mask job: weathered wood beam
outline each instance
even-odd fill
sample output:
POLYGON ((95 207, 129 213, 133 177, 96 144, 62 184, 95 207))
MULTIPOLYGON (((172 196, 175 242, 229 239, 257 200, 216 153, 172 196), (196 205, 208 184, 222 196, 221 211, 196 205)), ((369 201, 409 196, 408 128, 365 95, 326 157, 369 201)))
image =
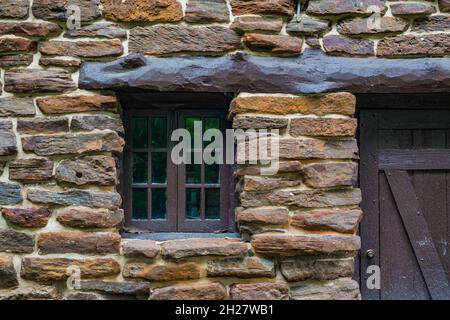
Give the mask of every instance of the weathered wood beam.
POLYGON ((308 49, 300 57, 274 57, 256 56, 241 52, 221 57, 180 56, 176 57, 146 57, 134 54, 109 63, 95 62, 87 62, 82 65, 79 81, 80 88, 86 89, 171 91, 222 92, 296 93, 314 93, 334 91, 347 91, 357 93, 393 93, 450 92, 450 58, 389 59, 337 57, 328 55, 319 50, 308 49))

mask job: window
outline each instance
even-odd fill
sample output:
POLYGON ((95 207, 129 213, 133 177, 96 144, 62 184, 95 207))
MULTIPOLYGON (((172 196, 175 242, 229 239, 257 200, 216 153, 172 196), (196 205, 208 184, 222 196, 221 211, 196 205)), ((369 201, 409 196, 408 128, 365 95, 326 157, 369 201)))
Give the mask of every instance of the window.
MULTIPOLYGON (((224 134, 228 124, 226 116, 229 105, 216 102, 197 101, 178 103, 156 100, 152 97, 145 102, 146 98, 136 99, 140 101, 125 107, 124 113, 126 133, 126 144, 124 156, 123 185, 124 205, 127 227, 144 231, 157 232, 227 232, 233 230, 234 190, 234 183, 231 166, 215 164, 209 165, 202 160, 200 164, 184 164, 176 165, 172 162, 171 153, 178 141, 171 141, 171 134, 176 129, 185 129, 189 131, 192 141, 199 133, 194 131, 194 125, 202 126, 202 133, 209 129, 220 129, 224 134)), ((203 150, 210 142, 205 142, 198 152, 203 150)), ((194 151, 190 155, 194 158, 194 151)))

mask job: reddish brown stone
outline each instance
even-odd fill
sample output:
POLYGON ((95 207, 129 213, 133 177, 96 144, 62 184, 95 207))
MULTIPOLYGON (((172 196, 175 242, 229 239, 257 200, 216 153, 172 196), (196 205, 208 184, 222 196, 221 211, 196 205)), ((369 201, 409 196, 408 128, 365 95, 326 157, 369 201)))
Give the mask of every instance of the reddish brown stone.
POLYGON ((262 33, 279 33, 283 26, 283 18, 275 16, 255 16, 242 16, 236 17, 230 27, 232 29, 241 34, 249 32, 262 33))
POLYGON ((225 287, 220 283, 206 283, 204 284, 198 284, 158 288, 151 291, 150 300, 221 300, 225 299, 227 295, 227 291, 225 287))
POLYGON ((6 23, 0 23, 0 35, 12 34, 17 36, 34 37, 42 38, 53 37, 57 37, 62 31, 61 27, 54 23, 48 22, 30 22, 26 22, 6 23))
POLYGON ((57 221, 63 225, 73 228, 79 228, 83 229, 90 228, 115 228, 121 225, 124 218, 124 214, 122 210, 93 209, 87 208, 67 208, 69 209, 64 209, 58 212, 57 221))
POLYGON ((32 93, 63 92, 74 91, 77 87, 70 74, 64 71, 58 71, 34 69, 13 69, 5 72, 5 82, 4 87, 6 91, 17 93, 32 93))
POLYGON ((164 258, 182 259, 183 258, 198 256, 241 256, 246 254, 248 249, 246 244, 237 239, 213 238, 204 238, 198 239, 177 240, 167 241, 162 244, 162 254, 164 258))
POLYGON ((360 249, 360 238, 357 236, 342 236, 315 234, 303 235, 287 235, 273 234, 271 235, 254 235, 252 238, 252 245, 255 251, 260 254, 270 256, 295 256, 321 254, 350 253, 360 249))
POLYGON ((286 32, 292 35, 307 35, 317 37, 319 37, 331 30, 331 25, 330 21, 317 19, 306 17, 302 17, 300 21, 298 22, 295 16, 288 24, 286 27, 286 32))
POLYGON ((155 258, 159 254, 161 249, 159 245, 158 245, 156 241, 148 240, 122 240, 122 254, 127 257, 144 258, 155 258))
POLYGON ((243 179, 243 190, 247 192, 260 191, 268 191, 276 189, 292 187, 300 185, 301 181, 299 176, 294 175, 292 176, 282 176, 278 177, 260 176, 245 176, 243 179))
POLYGON ((315 257, 310 258, 302 256, 303 257, 283 259, 282 258, 280 266, 281 272, 287 281, 292 282, 311 280, 331 280, 343 277, 352 277, 354 270, 354 258, 336 259, 318 259, 315 257))
POLYGON ((227 4, 225 0, 189 0, 186 5, 185 20, 191 23, 216 22, 229 22, 230 18, 227 4))
POLYGON ((52 213, 51 209, 45 208, 2 208, 1 212, 6 220, 10 223, 19 227, 26 228, 42 228, 46 226, 50 217, 52 213))
POLYGON ((11 155, 16 154, 17 152, 17 143, 15 134, 13 130, 13 126, 11 121, 0 121, 0 156, 11 155))
POLYGON ((330 162, 326 163, 315 163, 304 166, 304 183, 313 188, 327 188, 341 186, 351 186, 356 185, 358 174, 358 164, 353 162, 330 162))
POLYGON ((254 51, 269 52, 275 54, 283 54, 296 55, 302 53, 302 42, 301 38, 293 37, 282 35, 274 35, 251 33, 249 33, 244 35, 243 41, 246 46, 250 49, 254 51))
POLYGON ((24 38, 17 37, 13 38, 9 37, 4 37, 0 38, 0 53, 19 52, 34 52, 36 49, 36 43, 28 39, 24 38))
POLYGON ((113 23, 107 22, 102 23, 96 23, 91 25, 83 26, 81 28, 69 30, 65 32, 64 36, 69 38, 84 37, 100 37, 112 39, 116 38, 121 39, 127 39, 127 33, 126 29, 122 29, 119 25, 113 23))
POLYGON ((364 56, 370 56, 374 55, 374 43, 372 40, 362 39, 355 39, 342 36, 338 35, 328 35, 323 38, 323 45, 326 52, 330 54, 341 55, 364 56))
POLYGON ((124 145, 124 140, 114 132, 107 133, 97 133, 73 135, 75 134, 55 135, 52 136, 48 135, 32 136, 22 138, 22 144, 24 151, 30 151, 42 156, 62 154, 80 154, 90 152, 122 152, 124 145))
POLYGON ((111 258, 71 259, 73 258, 50 258, 24 257, 22 260, 22 264, 21 275, 23 279, 46 283, 56 281, 66 280, 72 274, 70 267, 79 267, 80 269, 82 278, 101 278, 116 275, 120 273, 120 266, 118 262, 111 258))
POLYGON ((35 118, 28 120, 18 120, 17 125, 17 131, 22 134, 39 134, 48 133, 69 132, 69 123, 68 118, 46 118, 40 117, 42 118, 35 118))
POLYGON ((60 232, 50 232, 40 233, 38 239, 37 243, 40 254, 67 253, 92 254, 96 254, 103 255, 101 254, 119 253, 121 237, 116 233, 89 233, 74 231, 64 231, 60 232))
POLYGON ((341 0, 310 0, 308 3, 308 7, 306 13, 314 15, 338 15, 355 14, 368 15, 375 12, 380 12, 384 14, 387 10, 387 7, 384 0, 361 0, 357 1, 341 0))
POLYGON ((426 32, 441 31, 445 31, 450 30, 450 16, 446 15, 436 15, 428 17, 414 20, 412 29, 411 30, 415 32, 426 32))
POLYGON ((200 278, 200 271, 197 264, 193 262, 180 262, 178 263, 155 264, 137 263, 129 263, 125 264, 124 269, 122 273, 125 278, 139 279, 143 279, 160 282, 167 281, 192 280, 200 278))
POLYGON ((333 231, 352 234, 356 232, 358 225, 362 218, 362 211, 359 209, 323 209, 319 210, 309 211, 303 212, 299 212, 294 215, 291 220, 291 225, 308 230, 314 230, 333 231))
POLYGON ((354 114, 356 105, 356 97, 350 93, 329 93, 331 94, 298 96, 288 95, 279 96, 263 95, 240 95, 232 101, 231 114, 250 113, 260 113, 279 114, 284 115, 294 113, 311 114, 322 115, 336 113, 350 116, 354 114))
POLYGON ((233 15, 256 14, 271 14, 292 16, 294 12, 294 5, 292 1, 288 0, 231 0, 231 4, 233 15))
POLYGON ((81 22, 89 22, 95 20, 101 16, 100 4, 100 0, 33 0, 32 11, 35 18, 46 20, 50 20, 67 21, 67 16, 68 10, 70 5, 76 5, 80 10, 81 22))
POLYGON ((258 278, 265 277, 274 278, 276 275, 274 262, 267 259, 255 257, 248 257, 244 258, 236 258, 216 260, 207 261, 207 273, 208 277, 226 277, 249 278, 258 278))
POLYGON ((55 286, 29 286, 27 287, 22 287, 12 290, 6 290, 0 291, 0 300, 33 300, 31 301, 40 300, 60 300, 60 294, 55 286))
POLYGON ((440 34, 412 35, 402 35, 384 38, 379 41, 377 51, 377 55, 383 57, 419 56, 443 56, 450 53, 450 34, 446 33, 442 33, 440 34))
POLYGON ((289 120, 284 117, 267 116, 251 115, 236 115, 233 120, 233 128, 248 129, 279 129, 287 127, 289 120))
POLYGON ((377 23, 373 23, 372 18, 352 18, 343 20, 338 23, 337 27, 337 31, 342 34, 349 35, 363 35, 367 34, 388 33, 398 33, 403 32, 407 30, 409 25, 408 21, 401 18, 392 17, 385 16, 378 19, 380 19, 377 23))
POLYGON ((357 126, 357 119, 347 119, 325 118, 295 118, 291 120, 290 130, 290 134, 295 137, 298 136, 311 136, 344 137, 348 136, 353 137, 355 134, 357 126))
POLYGON ((181 20, 183 17, 182 5, 176 0, 129 0, 125 2, 121 0, 101 0, 103 7, 103 14, 106 18, 114 21, 133 22, 172 22, 181 20))
MULTIPOLYGON (((278 164, 278 173, 295 173, 300 172, 303 170, 303 166, 301 162, 293 160, 294 161, 280 161, 278 164)), ((247 166, 243 167, 238 167, 236 174, 237 176, 252 175, 260 175, 261 173, 261 168, 263 167, 257 166, 247 166)))
POLYGON ((109 56, 119 56, 123 54, 123 49, 121 41, 117 39, 112 40, 92 41, 66 41, 54 40, 40 43, 39 50, 42 54, 51 55, 55 55, 72 56, 86 58, 99 58, 109 56))
POLYGON ((27 18, 28 16, 30 5, 30 1, 28 0, 1 0, 0 3, 0 18, 4 18, 21 19, 27 18))
POLYGON ((285 283, 278 283, 276 282, 272 283, 269 282, 265 283, 259 283, 237 284, 231 286, 230 291, 230 295, 232 300, 289 300, 290 292, 289 286, 285 283))
POLYGON ((241 39, 234 31, 226 27, 219 25, 191 26, 174 25, 157 25, 148 27, 136 27, 130 31, 129 51, 149 55, 160 55, 178 53, 199 53, 220 54, 241 48, 241 39))
POLYGON ((439 7, 442 13, 443 12, 450 12, 450 0, 439 0, 439 7))
POLYGON ((245 209, 241 207, 236 209, 236 218, 238 223, 255 223, 259 224, 282 225, 287 225, 289 222, 289 213, 287 209, 282 207, 273 207, 251 208, 245 209))
POLYGON ((17 67, 24 66, 29 66, 33 61, 33 55, 29 54, 20 54, 18 55, 10 55, 0 56, 0 67, 3 68, 17 67))
POLYGON ((6 161, 0 161, 0 176, 2 175, 6 166, 6 161))
POLYGON ((39 60, 39 64, 46 67, 52 67, 50 66, 56 67, 73 68, 77 68, 81 65, 81 61, 77 59, 69 58, 57 58, 59 57, 51 58, 47 58, 41 57, 39 60))
MULTIPOLYGON (((18 286, 18 283, 17 274, 15 270, 13 262, 13 258, 9 256, 0 256, 0 289, 13 288, 18 286)), ((1 297, 0 295, 0 299, 1 301, 1 297)))
POLYGON ((392 14, 398 16, 410 16, 425 15, 429 15, 436 12, 436 11, 435 7, 429 4, 421 3, 396 3, 390 5, 392 14))
POLYGON ((88 112, 96 111, 113 112, 117 112, 119 107, 118 99, 114 96, 104 96, 97 95, 93 96, 59 96, 44 98, 40 98, 36 100, 38 106, 42 112, 50 114, 59 114, 67 113, 88 112))
POLYGON ((16 231, 12 229, 0 228, 0 252, 19 253, 33 253, 35 244, 34 236, 22 232, 16 231))

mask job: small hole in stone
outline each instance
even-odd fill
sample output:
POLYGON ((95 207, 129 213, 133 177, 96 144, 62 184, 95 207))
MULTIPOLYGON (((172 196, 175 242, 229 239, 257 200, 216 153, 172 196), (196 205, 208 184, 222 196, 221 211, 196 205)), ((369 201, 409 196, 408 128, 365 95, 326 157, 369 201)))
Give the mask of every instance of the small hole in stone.
POLYGON ((77 172, 76 175, 77 178, 82 178, 83 175, 81 174, 83 173, 77 172))

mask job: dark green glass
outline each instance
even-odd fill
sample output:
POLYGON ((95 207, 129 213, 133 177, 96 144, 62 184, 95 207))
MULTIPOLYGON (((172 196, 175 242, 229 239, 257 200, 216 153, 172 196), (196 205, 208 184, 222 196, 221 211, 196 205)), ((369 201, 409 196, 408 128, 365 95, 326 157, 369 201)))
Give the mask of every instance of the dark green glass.
POLYGON ((201 165, 199 164, 193 164, 194 162, 194 156, 191 152, 191 164, 186 164, 186 183, 189 184, 200 184, 201 182, 201 165))
POLYGON ((147 189, 136 189, 136 188, 132 190, 132 218, 135 220, 147 220, 148 218, 148 206, 147 189))
POLYGON ((167 154, 165 153, 152 153, 151 158, 152 156, 152 183, 155 184, 163 184, 167 183, 167 154))
POLYGON ((132 136, 133 143, 133 147, 136 148, 147 148, 148 146, 148 123, 147 118, 133 118, 133 138, 132 136))
POLYGON ((205 183, 208 184, 219 184, 220 182, 220 165, 216 164, 211 164, 213 165, 205 165, 205 183))
POLYGON ((206 189, 205 192, 205 218, 208 219, 220 219, 220 189, 206 189))
POLYGON ((191 136, 191 148, 192 148, 196 147, 194 145, 195 138, 196 139, 199 141, 201 141, 203 132, 200 130, 195 131, 195 123, 197 122, 201 122, 201 118, 197 117, 187 117, 185 120, 185 127, 189 132, 191 136))
POLYGON ((205 131, 209 129, 220 129, 220 118, 213 117, 215 118, 205 118, 204 121, 204 129, 205 131))
POLYGON ((186 219, 192 220, 195 219, 200 219, 201 193, 201 189, 186 189, 186 219))
POLYGON ((151 146, 154 148, 165 148, 167 145, 167 118, 163 117, 153 117, 151 120, 151 146))
POLYGON ((166 189, 152 189, 152 219, 157 219, 162 220, 166 219, 167 211, 166 207, 167 203, 166 189))
POLYGON ((147 183, 148 181, 148 157, 147 153, 133 153, 133 183, 147 183))

